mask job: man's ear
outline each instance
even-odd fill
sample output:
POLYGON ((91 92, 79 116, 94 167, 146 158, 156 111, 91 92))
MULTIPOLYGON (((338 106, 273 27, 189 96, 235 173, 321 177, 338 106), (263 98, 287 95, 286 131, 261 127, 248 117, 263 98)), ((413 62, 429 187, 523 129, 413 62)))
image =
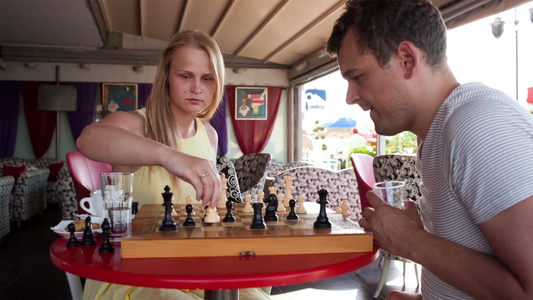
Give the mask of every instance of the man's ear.
POLYGON ((397 54, 400 60, 403 70, 405 79, 410 79, 414 74, 419 66, 421 57, 421 53, 417 47, 413 43, 409 41, 403 41, 399 43, 397 50, 397 54))

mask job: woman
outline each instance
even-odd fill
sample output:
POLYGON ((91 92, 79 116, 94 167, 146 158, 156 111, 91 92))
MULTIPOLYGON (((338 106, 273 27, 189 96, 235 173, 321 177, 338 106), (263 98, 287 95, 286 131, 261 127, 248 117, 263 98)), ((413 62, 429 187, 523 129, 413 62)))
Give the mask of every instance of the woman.
MULTIPOLYGON (((190 195, 202 201, 204 205, 215 206, 220 198, 221 185, 219 176, 215 166, 216 150, 218 137, 214 129, 206 122, 215 112, 222 98, 225 72, 222 55, 215 41, 203 33, 196 31, 185 31, 174 35, 166 49, 162 53, 155 80, 146 108, 131 112, 115 112, 107 116, 100 122, 86 126, 76 144, 81 152, 90 159, 111 163, 113 171, 134 172, 134 199, 142 204, 163 203, 161 194, 165 185, 173 186, 174 203, 183 203, 186 196, 190 195)), ((84 291, 84 299, 203 299, 203 291, 197 290, 158 289, 126 286, 87 280, 84 291)), ((260 289, 240 290, 241 299, 268 299, 267 294, 260 289)))

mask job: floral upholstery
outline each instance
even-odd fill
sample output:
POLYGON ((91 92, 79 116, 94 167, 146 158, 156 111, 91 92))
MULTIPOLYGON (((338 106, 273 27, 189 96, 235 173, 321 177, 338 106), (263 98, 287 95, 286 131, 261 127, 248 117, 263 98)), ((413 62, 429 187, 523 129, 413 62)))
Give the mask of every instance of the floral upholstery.
POLYGON ((0 179, 0 240, 8 234, 9 234, 11 229, 10 226, 10 212, 9 207, 13 197, 12 192, 15 182, 14 177, 10 176, 2 176, 0 179))
POLYGON ((333 209, 341 206, 343 200, 347 200, 350 208, 350 218, 357 221, 361 216, 361 210, 355 175, 351 168, 337 171, 311 166, 304 166, 286 170, 276 175, 271 186, 276 186, 281 193, 285 194, 285 178, 289 176, 293 178, 291 195, 293 199, 297 199, 299 194, 303 194, 306 201, 315 201, 319 199, 318 192, 321 189, 326 189, 328 192, 328 199, 329 203, 327 207, 333 209))
POLYGON ((313 164, 311 163, 300 161, 286 163, 278 160, 272 159, 268 167, 267 168, 267 176, 273 177, 278 174, 286 170, 298 167, 307 166, 313 166, 313 164))
POLYGON ((235 167, 239 181, 239 187, 242 195, 246 194, 257 195, 258 192, 263 190, 266 177, 266 171, 271 159, 271 155, 267 153, 253 153, 249 154, 246 154, 234 160, 235 167))
POLYGON ((416 202, 420 199, 421 195, 419 184, 422 181, 416 167, 416 155, 399 155, 391 154, 389 155, 380 155, 375 158, 373 163, 376 182, 390 180, 405 181, 407 197, 416 202))
POLYGON ((239 181, 237 175, 234 164, 233 164, 232 160, 225 156, 217 155, 217 159, 216 166, 218 172, 225 175, 227 182, 226 198, 235 202, 242 202, 240 189, 239 185, 239 181))

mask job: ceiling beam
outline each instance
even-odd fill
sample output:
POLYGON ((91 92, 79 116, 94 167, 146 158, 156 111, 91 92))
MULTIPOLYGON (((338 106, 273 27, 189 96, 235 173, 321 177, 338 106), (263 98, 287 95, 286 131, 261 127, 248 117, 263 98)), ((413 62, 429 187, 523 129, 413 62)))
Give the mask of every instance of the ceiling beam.
POLYGON ((263 59, 264 62, 268 62, 273 57, 287 47, 292 43, 299 38, 304 34, 309 31, 328 17, 334 12, 345 4, 345 0, 341 0, 335 4, 329 9, 324 13, 314 20, 304 28, 294 35, 288 40, 279 47, 272 52, 263 59))
POLYGON ((230 0, 227 4, 218 20, 217 21, 213 29, 210 34, 212 36, 210 37, 215 37, 216 34, 218 30, 222 24, 225 20, 227 15, 231 9, 235 1, 236 0, 230 0))
POLYGON ((175 28, 174 32, 179 32, 183 26, 183 24, 185 17, 186 12, 188 5, 188 0, 184 0, 183 3, 182 7, 180 13, 181 11, 177 24, 177 28, 175 28))
POLYGON ((94 19, 100 35, 103 44, 106 45, 107 43, 107 37, 108 27, 106 26, 109 26, 108 22, 105 18, 99 4, 98 0, 88 0, 89 8, 94 19))
POLYGON ((234 56, 238 56, 244 49, 263 29, 279 12, 289 1, 290 0, 283 0, 273 11, 269 13, 267 17, 254 31, 237 49, 234 53, 234 56))

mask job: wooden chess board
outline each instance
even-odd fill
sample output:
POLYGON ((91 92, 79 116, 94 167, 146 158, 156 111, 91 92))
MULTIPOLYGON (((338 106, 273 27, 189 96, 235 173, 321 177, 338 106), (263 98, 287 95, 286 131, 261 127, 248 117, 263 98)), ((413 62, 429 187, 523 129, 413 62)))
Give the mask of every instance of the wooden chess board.
POLYGON ((286 220, 288 212, 278 213, 279 221, 265 221, 267 229, 249 229, 252 222, 253 212, 247 213, 242 211, 245 203, 235 203, 233 213, 237 222, 222 222, 227 209, 217 209, 221 222, 211 224, 202 222, 203 213, 200 205, 193 205, 196 214, 193 218, 197 225, 193 227, 182 226, 186 217, 185 204, 174 205, 177 215, 172 217, 178 226, 178 231, 166 232, 159 231, 165 214, 164 207, 158 204, 150 205, 143 205, 135 217, 132 223, 131 231, 124 236, 121 243, 122 253, 122 258, 196 257, 254 255, 305 254, 361 252, 371 251, 373 246, 372 234, 366 232, 356 223, 328 209, 328 218, 332 225, 331 229, 314 229, 313 224, 316 220, 320 208, 319 204, 312 202, 306 202, 304 206, 308 213, 298 215, 300 220, 286 220))

